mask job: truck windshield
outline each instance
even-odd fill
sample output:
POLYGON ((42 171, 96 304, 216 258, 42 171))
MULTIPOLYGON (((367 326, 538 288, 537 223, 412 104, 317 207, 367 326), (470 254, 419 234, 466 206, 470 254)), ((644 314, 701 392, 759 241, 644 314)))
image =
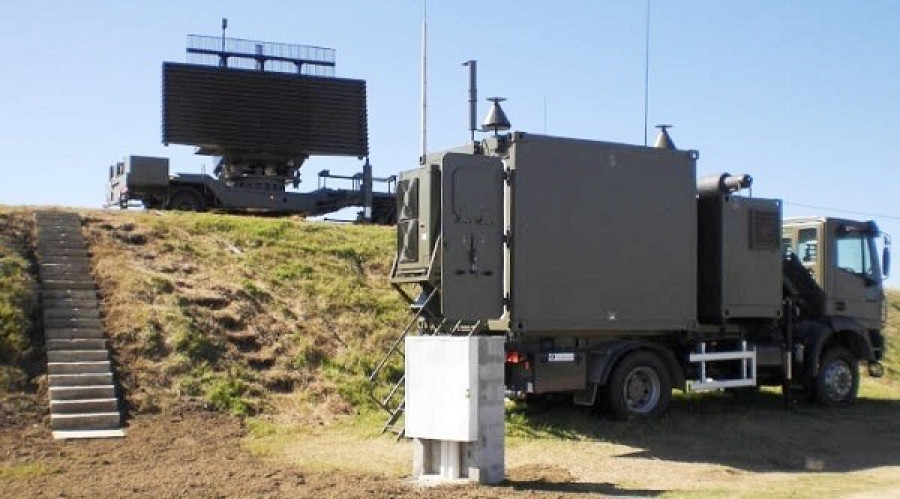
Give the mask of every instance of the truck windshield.
POLYGON ((874 245, 872 239, 863 233, 849 233, 840 236, 837 240, 837 266, 842 269, 849 272, 860 275, 874 278, 876 275, 876 262, 874 250, 874 245))

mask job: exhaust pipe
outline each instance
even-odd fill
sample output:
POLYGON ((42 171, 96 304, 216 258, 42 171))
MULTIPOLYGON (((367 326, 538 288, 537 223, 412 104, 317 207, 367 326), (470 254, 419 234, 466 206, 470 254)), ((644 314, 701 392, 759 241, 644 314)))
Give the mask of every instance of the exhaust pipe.
POLYGON ((477 60, 470 60, 462 64, 469 67, 469 129, 472 142, 475 142, 475 133, 477 130, 477 60))

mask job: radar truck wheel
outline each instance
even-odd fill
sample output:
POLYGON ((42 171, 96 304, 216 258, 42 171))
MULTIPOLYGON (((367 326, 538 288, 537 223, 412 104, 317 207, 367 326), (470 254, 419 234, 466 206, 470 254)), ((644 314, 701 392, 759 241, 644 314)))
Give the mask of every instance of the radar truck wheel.
POLYGON ((205 203, 200 193, 193 189, 187 188, 179 188, 172 193, 167 204, 168 209, 179 211, 203 211, 205 208, 205 203))
POLYGON ((606 393, 609 407, 617 419, 624 420, 635 418, 650 418, 666 411, 671 399, 672 384, 668 370, 660 357, 651 351, 637 351, 627 355, 615 366, 608 383, 606 393))
POLYGON ((818 402, 827 406, 849 405, 855 403, 859 384, 859 377, 858 362, 854 356, 843 347, 834 347, 829 349, 822 355, 817 376, 815 380, 815 395, 818 402))

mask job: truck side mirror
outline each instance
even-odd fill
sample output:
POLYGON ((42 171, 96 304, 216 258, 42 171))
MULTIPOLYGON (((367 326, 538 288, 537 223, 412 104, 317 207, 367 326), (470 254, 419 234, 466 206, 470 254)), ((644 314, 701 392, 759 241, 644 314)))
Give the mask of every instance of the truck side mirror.
POLYGON ((882 263, 882 272, 884 277, 888 277, 890 272, 890 256, 891 258, 889 238, 883 248, 882 263))

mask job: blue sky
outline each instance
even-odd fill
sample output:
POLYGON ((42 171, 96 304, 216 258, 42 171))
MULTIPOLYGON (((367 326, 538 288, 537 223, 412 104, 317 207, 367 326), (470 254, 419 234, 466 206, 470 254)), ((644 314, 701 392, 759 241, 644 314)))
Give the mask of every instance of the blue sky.
MULTIPOLYGON (((419 36, 422 2, 409 0, 304 2, 288 1, 194 1, 164 2, 4 0, 0 9, 0 117, 0 149, 3 159, 0 204, 50 204, 96 207, 102 203, 107 165, 129 154, 168 156, 175 171, 198 172, 212 161, 193 155, 191 147, 161 145, 160 63, 185 60, 185 38, 188 33, 218 35, 221 17, 229 17, 229 36, 336 48, 338 76, 368 80, 371 158, 377 175, 389 175, 415 166, 419 150, 419 36)), ((900 2, 815 0, 777 1, 651 0, 650 123, 672 123, 677 146, 700 150, 699 173, 746 172, 755 176, 754 196, 784 198, 786 215, 820 214, 866 218, 837 211, 802 207, 808 205, 885 215, 874 219, 900 239, 900 199, 897 195, 900 159, 895 121, 900 115, 900 2)), ((478 59, 480 97, 501 95, 515 130, 642 144, 645 1, 516 1, 432 0, 429 4, 429 149, 440 149, 467 141, 467 76, 462 61, 478 59)), ((356 159, 312 158, 305 167, 305 188, 315 188, 319 169, 350 174, 360 168, 356 159)))

